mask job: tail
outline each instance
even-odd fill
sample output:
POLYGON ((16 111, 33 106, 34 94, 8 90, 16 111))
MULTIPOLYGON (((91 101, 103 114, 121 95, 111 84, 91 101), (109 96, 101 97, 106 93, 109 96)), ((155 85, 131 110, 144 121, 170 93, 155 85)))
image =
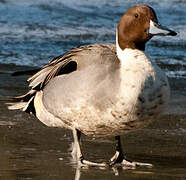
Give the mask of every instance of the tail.
POLYGON ((34 69, 23 71, 18 71, 14 72, 10 75, 15 76, 29 75, 34 75, 36 73, 41 69, 39 68, 35 69, 34 69))
POLYGON ((34 114, 35 116, 34 100, 35 95, 37 91, 32 89, 33 90, 31 90, 27 93, 23 95, 15 97, 12 98, 13 103, 12 101, 12 103, 7 103, 9 111, 10 110, 21 110, 30 114, 34 114))
POLYGON ((19 71, 12 74, 13 76, 26 75, 33 75, 27 80, 29 83, 29 87, 32 89, 27 93, 23 95, 12 98, 13 102, 14 103, 8 103, 8 109, 12 110, 17 109, 19 109, 28 113, 36 115, 36 113, 34 105, 34 99, 36 95, 37 92, 42 91, 42 90, 50 80, 59 75, 71 73, 77 69, 77 63, 73 58, 73 57, 78 55, 83 49, 87 49, 88 51, 89 46, 83 46, 72 50, 67 53, 63 54, 60 56, 55 58, 49 63, 40 69, 36 69, 24 71, 19 71))
POLYGON ((8 105, 8 109, 11 110, 19 110, 17 109, 23 110, 24 108, 27 104, 27 102, 18 102, 16 103, 5 103, 8 105))

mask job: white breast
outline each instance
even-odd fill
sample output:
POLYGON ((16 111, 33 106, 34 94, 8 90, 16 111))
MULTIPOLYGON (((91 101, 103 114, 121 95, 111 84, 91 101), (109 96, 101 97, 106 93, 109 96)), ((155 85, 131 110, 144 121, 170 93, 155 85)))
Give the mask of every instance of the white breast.
POLYGON ((170 92, 168 82, 166 77, 159 67, 155 64, 151 62, 147 56, 145 55, 143 51, 138 50, 126 49, 123 51, 119 48, 119 54, 117 50, 117 52, 121 62, 121 86, 120 97, 117 105, 115 109, 112 113, 121 123, 135 129, 139 127, 140 128, 145 126, 161 113, 168 101, 170 92))

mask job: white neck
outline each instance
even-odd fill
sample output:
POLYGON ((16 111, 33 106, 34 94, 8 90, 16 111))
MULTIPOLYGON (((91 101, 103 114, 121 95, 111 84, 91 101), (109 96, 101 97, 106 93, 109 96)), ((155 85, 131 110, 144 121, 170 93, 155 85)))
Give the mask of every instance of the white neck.
POLYGON ((116 52, 118 57, 122 64, 123 63, 126 61, 126 60, 128 52, 134 51, 133 50, 129 48, 125 48, 124 50, 121 49, 118 42, 118 33, 116 29, 116 52))
POLYGON ((119 59, 123 65, 127 63, 127 62, 132 60, 135 61, 136 61, 136 58, 137 60, 139 55, 142 56, 140 55, 144 56, 145 55, 143 51, 137 49, 125 48, 123 51, 120 47, 118 41, 118 34, 116 29, 116 52, 119 59))
POLYGON ((121 49, 118 42, 118 33, 116 28, 116 51, 117 55, 121 62, 122 60, 123 58, 124 60, 124 50, 121 49))

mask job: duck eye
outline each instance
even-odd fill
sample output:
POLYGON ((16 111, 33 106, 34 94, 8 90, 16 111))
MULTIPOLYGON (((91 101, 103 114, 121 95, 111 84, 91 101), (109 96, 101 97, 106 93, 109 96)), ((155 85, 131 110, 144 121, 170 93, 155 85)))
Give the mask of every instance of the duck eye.
POLYGON ((136 18, 140 17, 139 16, 136 12, 135 17, 136 18))

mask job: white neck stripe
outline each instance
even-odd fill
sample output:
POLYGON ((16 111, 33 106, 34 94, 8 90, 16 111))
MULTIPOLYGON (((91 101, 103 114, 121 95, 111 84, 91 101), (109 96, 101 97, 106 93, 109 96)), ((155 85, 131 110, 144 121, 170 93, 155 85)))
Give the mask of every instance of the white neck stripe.
POLYGON ((123 61, 124 57, 124 50, 121 49, 118 42, 118 32, 116 28, 116 52, 118 57, 120 61, 123 61))

